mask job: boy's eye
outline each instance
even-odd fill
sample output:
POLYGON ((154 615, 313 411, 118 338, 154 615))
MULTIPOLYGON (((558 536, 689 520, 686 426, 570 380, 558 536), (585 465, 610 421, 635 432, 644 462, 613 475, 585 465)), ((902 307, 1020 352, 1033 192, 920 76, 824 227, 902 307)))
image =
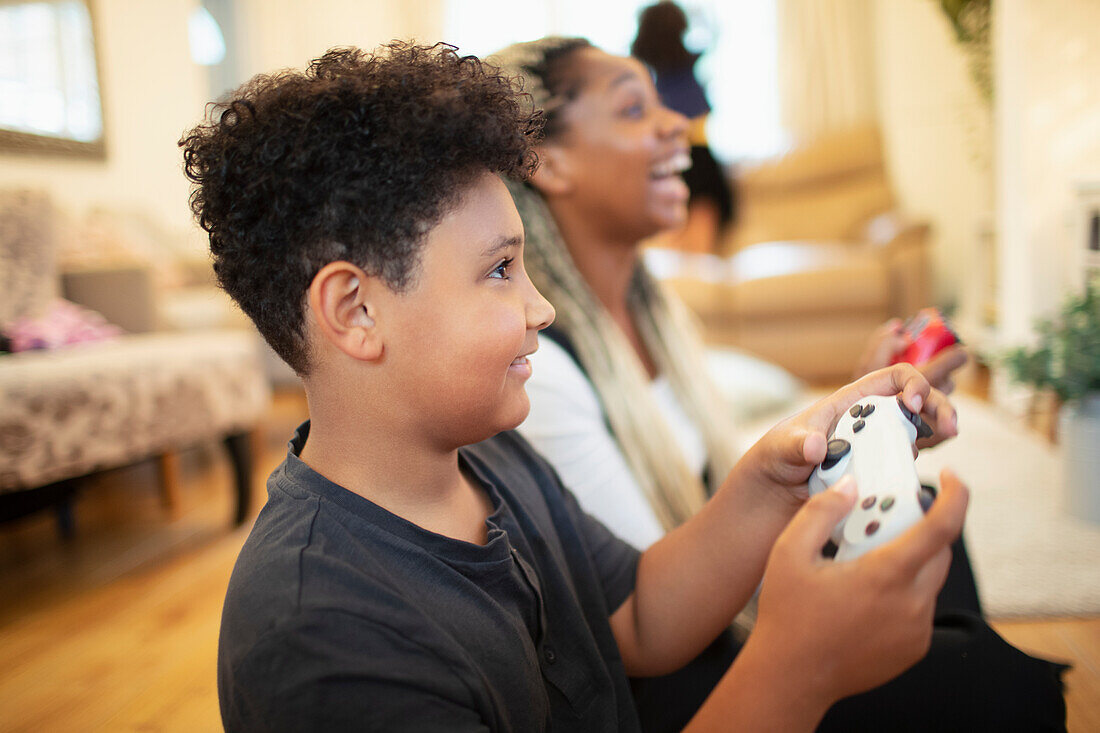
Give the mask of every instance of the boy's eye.
POLYGON ((505 279, 509 279, 510 275, 510 268, 515 258, 506 258, 496 265, 490 273, 490 278, 505 279))
POLYGON ((641 101, 635 101, 623 107, 620 113, 623 117, 632 118, 639 118, 644 115, 645 107, 644 103, 641 101))

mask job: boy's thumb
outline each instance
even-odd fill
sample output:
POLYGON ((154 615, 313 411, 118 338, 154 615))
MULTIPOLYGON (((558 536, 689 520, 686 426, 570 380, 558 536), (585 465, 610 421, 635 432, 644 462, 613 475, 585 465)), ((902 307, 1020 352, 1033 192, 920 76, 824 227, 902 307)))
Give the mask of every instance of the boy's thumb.
POLYGON ((791 534, 791 541, 796 547, 797 553, 812 557, 818 556, 838 523, 853 508, 857 495, 855 481, 851 476, 845 476, 827 490, 812 497, 799 511, 792 520, 786 531, 791 534))

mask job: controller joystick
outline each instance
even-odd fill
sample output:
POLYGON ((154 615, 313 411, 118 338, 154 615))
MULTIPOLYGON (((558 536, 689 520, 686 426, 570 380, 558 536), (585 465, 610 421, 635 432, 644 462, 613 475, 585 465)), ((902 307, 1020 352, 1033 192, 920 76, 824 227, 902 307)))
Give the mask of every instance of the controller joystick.
POLYGON ((826 457, 814 471, 809 480, 810 494, 820 493, 846 475, 852 475, 856 483, 858 497, 854 508, 835 528, 831 539, 837 546, 836 561, 852 559, 895 538, 919 519, 931 504, 935 494, 919 483, 913 459, 913 445, 919 437, 931 437, 932 430, 919 415, 906 407, 900 397, 873 396, 861 399, 842 415, 827 445, 826 457))

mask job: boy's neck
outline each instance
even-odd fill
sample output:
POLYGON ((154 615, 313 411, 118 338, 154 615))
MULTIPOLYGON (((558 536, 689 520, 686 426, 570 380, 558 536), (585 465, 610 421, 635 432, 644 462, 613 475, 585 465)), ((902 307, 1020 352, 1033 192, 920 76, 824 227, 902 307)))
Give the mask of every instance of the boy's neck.
POLYGON ((315 471, 334 483, 429 531, 476 544, 485 544, 487 533, 485 520, 493 511, 490 498, 476 480, 461 470, 456 449, 437 449, 425 444, 420 436, 404 434, 400 428, 377 425, 341 405, 334 409, 307 389, 311 422, 309 436, 299 457, 315 471))

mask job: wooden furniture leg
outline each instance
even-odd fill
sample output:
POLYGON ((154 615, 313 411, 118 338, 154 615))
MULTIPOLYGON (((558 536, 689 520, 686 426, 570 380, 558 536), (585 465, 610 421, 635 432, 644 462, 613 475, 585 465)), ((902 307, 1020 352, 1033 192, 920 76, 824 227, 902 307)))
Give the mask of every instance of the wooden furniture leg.
POLYGON ((161 494, 162 504, 172 519, 178 516, 181 492, 180 483, 180 459, 178 451, 169 449, 157 457, 159 471, 161 482, 161 494))
POLYGON ((224 442, 233 466, 235 479, 237 499, 234 524, 239 526, 243 523, 249 512, 251 497, 252 454, 250 432, 240 432, 225 436, 224 442))

